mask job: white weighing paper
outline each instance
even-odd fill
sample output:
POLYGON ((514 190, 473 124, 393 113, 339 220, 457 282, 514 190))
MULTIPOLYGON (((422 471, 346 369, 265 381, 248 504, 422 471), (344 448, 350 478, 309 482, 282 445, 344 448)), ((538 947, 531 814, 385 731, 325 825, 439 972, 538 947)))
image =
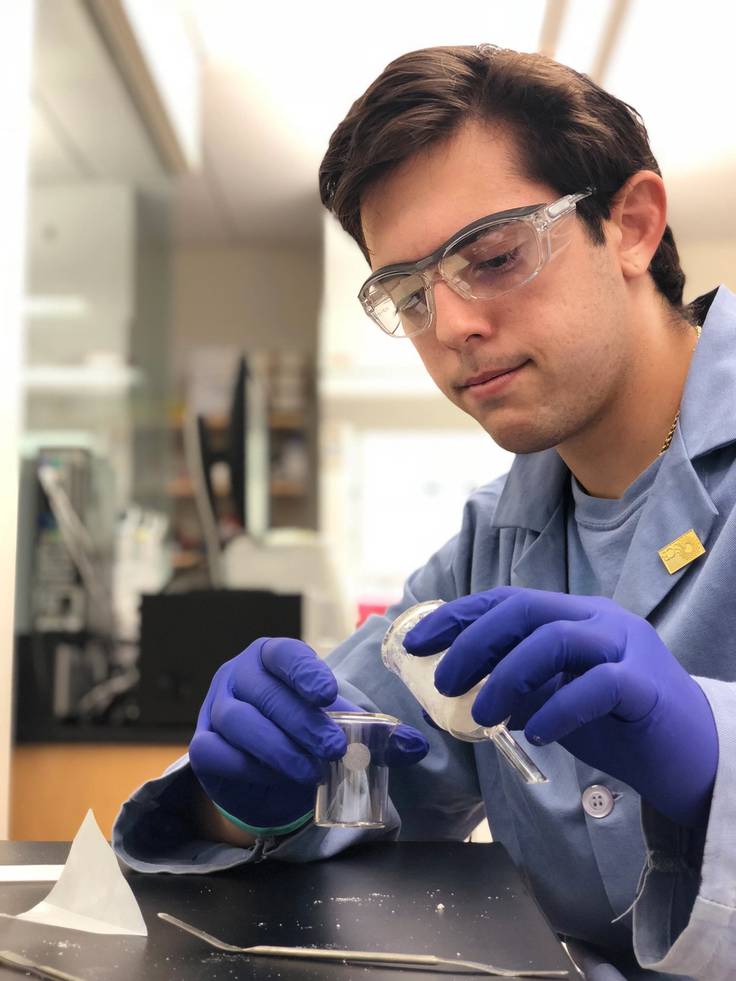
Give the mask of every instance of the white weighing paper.
POLYGON ((67 861, 57 881, 46 898, 25 913, 19 914, 14 918, 52 926, 101 934, 117 934, 147 936, 147 928, 134 895, 119 866, 111 847, 105 840, 90 809, 86 815, 72 843, 67 861))
POLYGON ((64 866, 58 865, 1 865, 0 870, 0 883, 9 882, 57 882, 64 866))

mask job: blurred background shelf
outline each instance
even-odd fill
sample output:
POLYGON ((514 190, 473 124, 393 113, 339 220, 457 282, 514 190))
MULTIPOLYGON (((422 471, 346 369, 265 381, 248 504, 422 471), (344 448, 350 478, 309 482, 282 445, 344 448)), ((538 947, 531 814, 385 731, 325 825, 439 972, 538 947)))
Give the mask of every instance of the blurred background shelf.
POLYGON ((25 391, 43 391, 72 392, 77 396, 82 396, 88 393, 95 395, 102 391, 124 391, 141 383, 143 379, 143 373, 138 369, 123 364, 99 365, 93 364, 71 365, 37 364, 28 366, 24 369, 22 378, 25 391))
MULTIPOLYGON (((306 496, 310 491, 309 486, 303 482, 280 479, 271 479, 270 484, 270 492, 273 497, 297 498, 306 496)), ((166 490, 169 497, 179 500, 193 498, 195 491, 192 479, 187 475, 183 475, 168 482, 166 490)), ((229 492, 227 488, 214 488, 214 493, 216 497, 225 499, 229 492)))
POLYGON ((273 479, 270 483, 270 492, 272 497, 295 498, 300 498, 306 496, 309 492, 308 486, 304 483, 279 479, 273 479))
POLYGON ((319 504, 318 467, 319 415, 317 410, 316 367, 313 358, 288 352, 262 350, 241 354, 228 347, 213 347, 192 352, 179 404, 170 408, 167 421, 170 476, 164 485, 170 506, 175 551, 174 574, 198 566, 215 539, 224 544, 243 531, 257 539, 276 529, 317 530, 319 504))

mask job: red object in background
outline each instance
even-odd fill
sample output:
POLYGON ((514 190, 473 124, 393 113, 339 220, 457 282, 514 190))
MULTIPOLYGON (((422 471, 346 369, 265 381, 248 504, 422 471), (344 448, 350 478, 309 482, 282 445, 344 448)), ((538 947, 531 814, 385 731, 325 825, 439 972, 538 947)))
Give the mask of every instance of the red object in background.
POLYGON ((364 599, 366 600, 358 600, 358 619, 356 625, 356 629, 361 626, 368 617, 372 614, 382 615, 395 600, 364 599))

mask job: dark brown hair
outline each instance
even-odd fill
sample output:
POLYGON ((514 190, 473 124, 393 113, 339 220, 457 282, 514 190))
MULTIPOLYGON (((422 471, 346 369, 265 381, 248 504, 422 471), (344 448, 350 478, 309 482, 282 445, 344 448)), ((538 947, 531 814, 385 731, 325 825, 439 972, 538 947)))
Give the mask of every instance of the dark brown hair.
MULTIPOLYGON (((354 104, 332 136, 319 171, 320 198, 367 255, 360 214, 361 202, 367 191, 412 154, 448 138, 463 123, 473 118, 507 126, 514 137, 526 177, 548 184, 561 195, 595 187, 596 193, 576 206, 593 242, 604 242, 603 220, 609 218, 613 197, 631 175, 644 168, 660 173, 643 121, 636 110, 596 85, 586 76, 538 54, 527 54, 488 45, 427 48, 394 59, 354 104)), ((649 269, 658 290, 674 308, 681 312, 684 277, 671 229, 667 226, 649 269)))

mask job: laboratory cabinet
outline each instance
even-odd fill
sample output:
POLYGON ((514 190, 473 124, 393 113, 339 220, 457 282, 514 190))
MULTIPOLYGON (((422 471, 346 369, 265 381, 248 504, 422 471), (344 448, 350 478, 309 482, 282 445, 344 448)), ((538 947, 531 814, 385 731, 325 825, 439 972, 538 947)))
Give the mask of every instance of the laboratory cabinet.
POLYGON ((15 745, 12 756, 10 807, 10 839, 16 840, 69 841, 74 837, 88 808, 92 808, 105 837, 110 838, 112 825, 122 803, 137 786, 160 773, 186 750, 186 741, 179 744, 160 744, 79 742, 65 743, 27 743, 15 745))

